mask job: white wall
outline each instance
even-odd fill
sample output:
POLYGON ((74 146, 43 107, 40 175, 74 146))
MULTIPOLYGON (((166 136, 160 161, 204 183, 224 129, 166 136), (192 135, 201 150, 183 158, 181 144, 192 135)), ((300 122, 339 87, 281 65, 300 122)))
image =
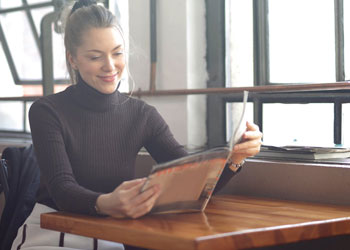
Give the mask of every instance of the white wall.
MULTIPOLYGON (((205 60, 205 33, 204 0, 197 1, 175 0, 163 0, 157 2, 157 56, 156 89, 161 90, 183 89, 197 87, 204 88, 206 83, 205 60), (195 36, 191 33, 196 31, 195 36)), ((198 99, 191 97, 191 105, 188 105, 188 96, 165 96, 163 97, 142 97, 145 101, 156 107, 166 121, 178 141, 184 145, 195 145, 206 143, 205 132, 205 102, 203 97, 198 99)), ((149 0, 134 0, 129 2, 129 29, 131 41, 131 48, 129 65, 131 74, 135 82, 135 89, 149 90, 150 80, 150 29, 149 0)))

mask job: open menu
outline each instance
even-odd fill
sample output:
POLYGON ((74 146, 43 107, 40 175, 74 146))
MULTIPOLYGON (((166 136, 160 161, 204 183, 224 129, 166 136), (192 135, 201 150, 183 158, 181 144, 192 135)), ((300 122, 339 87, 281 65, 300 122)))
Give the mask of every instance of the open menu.
POLYGON ((232 136, 228 147, 219 147, 193 154, 168 162, 153 166, 150 174, 141 190, 141 193, 156 184, 160 184, 161 193, 150 213, 171 213, 190 212, 203 211, 207 204, 224 169, 225 165, 231 154, 233 146, 241 140, 242 136, 246 129, 245 114, 245 108, 248 96, 248 92, 244 91, 243 107, 239 122, 232 136))

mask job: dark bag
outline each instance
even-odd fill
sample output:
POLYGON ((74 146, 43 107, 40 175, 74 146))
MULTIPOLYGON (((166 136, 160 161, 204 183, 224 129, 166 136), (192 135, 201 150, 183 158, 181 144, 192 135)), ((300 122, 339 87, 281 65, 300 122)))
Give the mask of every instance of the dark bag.
MULTIPOLYGON (((2 154, 2 159, 6 159, 8 191, 5 205, 1 218, 0 225, 0 249, 5 250, 10 250, 12 243, 16 236, 19 228, 21 226, 32 211, 36 201, 36 193, 39 187, 40 179, 40 173, 32 145, 25 147, 9 147, 4 150, 2 154)), ((5 186, 4 180, 0 180, 3 189, 5 186)))

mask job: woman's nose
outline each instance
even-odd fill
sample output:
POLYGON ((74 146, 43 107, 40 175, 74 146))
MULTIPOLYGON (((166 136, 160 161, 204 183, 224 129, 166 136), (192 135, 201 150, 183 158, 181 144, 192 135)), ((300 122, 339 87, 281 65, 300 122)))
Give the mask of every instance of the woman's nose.
POLYGON ((113 59, 111 58, 107 58, 105 61, 103 68, 104 71, 113 71, 115 68, 115 64, 113 59))

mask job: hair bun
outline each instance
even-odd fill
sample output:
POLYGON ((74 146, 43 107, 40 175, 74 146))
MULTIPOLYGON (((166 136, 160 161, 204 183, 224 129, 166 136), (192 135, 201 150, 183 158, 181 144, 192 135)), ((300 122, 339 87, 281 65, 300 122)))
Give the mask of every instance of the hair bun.
POLYGON ((87 7, 91 5, 96 5, 97 3, 97 1, 95 0, 79 0, 77 1, 76 1, 70 13, 71 14, 77 10, 78 9, 82 7, 87 7))

